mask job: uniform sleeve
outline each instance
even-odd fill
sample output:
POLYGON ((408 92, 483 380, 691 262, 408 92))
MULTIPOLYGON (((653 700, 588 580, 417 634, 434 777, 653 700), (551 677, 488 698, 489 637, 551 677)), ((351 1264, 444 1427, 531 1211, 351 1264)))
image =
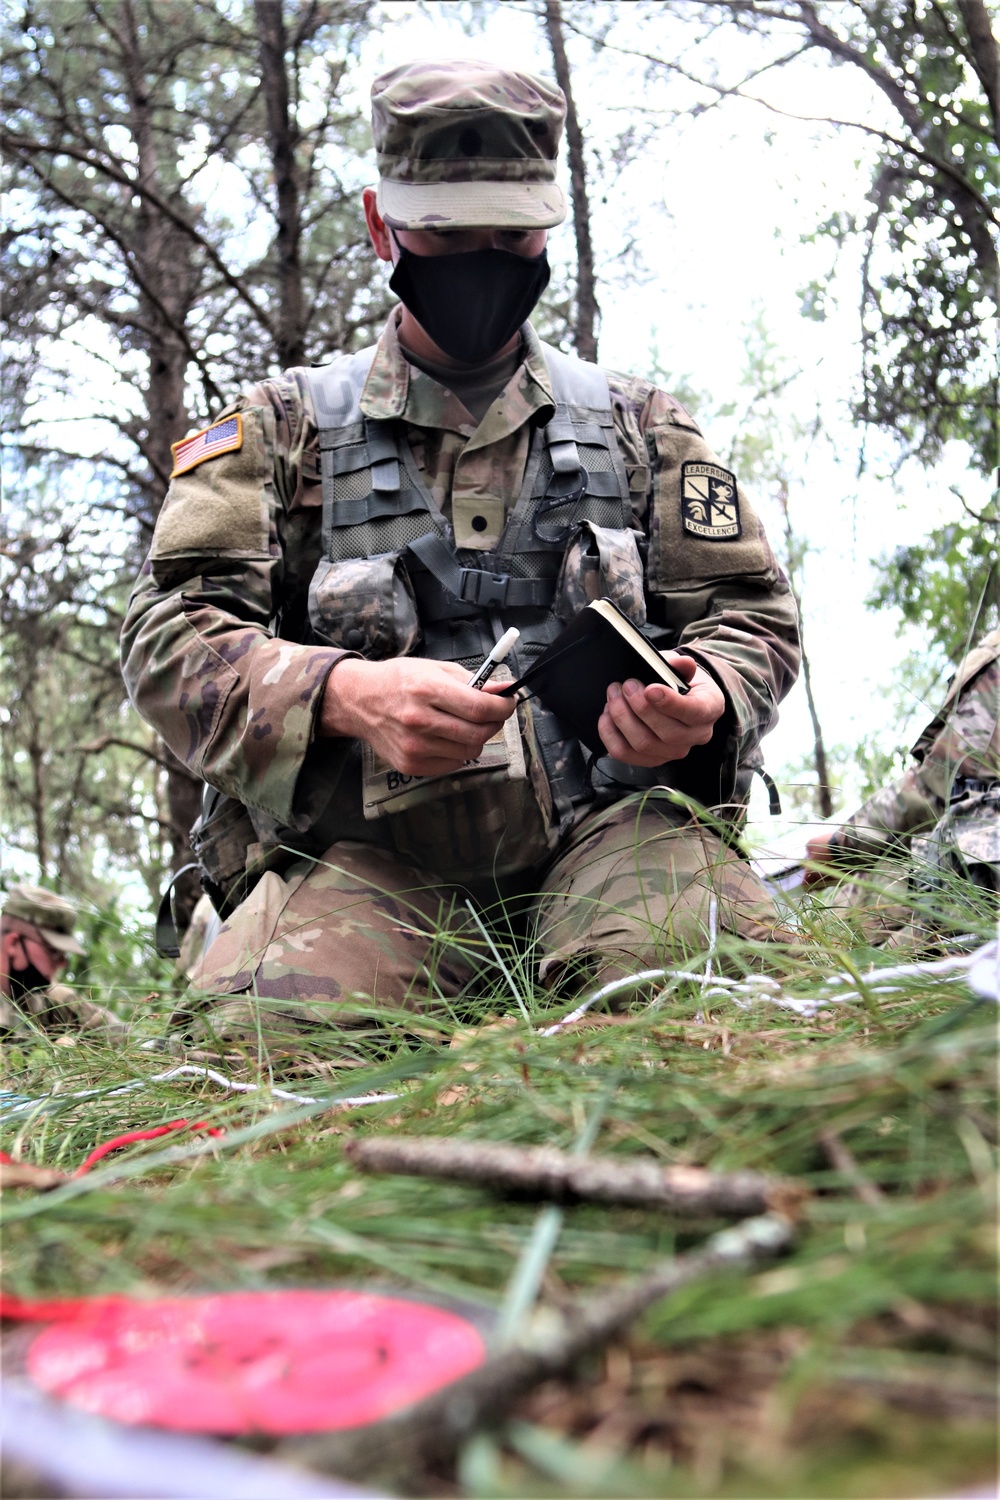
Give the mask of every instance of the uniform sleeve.
POLYGON ((844 864, 890 852, 907 853, 912 834, 929 831, 946 811, 956 777, 964 776, 980 781, 993 781, 1000 777, 1000 665, 995 642, 989 637, 961 664, 943 708, 925 728, 911 751, 916 761, 896 782, 875 792, 833 835, 830 855, 844 864))
MULTIPOLYGON (((648 475, 645 505, 634 518, 647 537, 646 591, 649 622, 664 632, 663 644, 689 654, 714 677, 726 697, 726 710, 709 745, 697 749, 674 767, 676 784, 708 805, 729 802, 737 792, 737 768, 760 765, 759 741, 777 722, 777 706, 797 679, 800 655, 797 614, 791 593, 748 497, 736 477, 707 445, 696 423, 673 398, 644 384, 646 389, 627 391, 618 412, 619 429, 638 426, 648 475)), ((633 449, 638 447, 634 434, 628 441, 633 449)))
POLYGON ((944 806, 934 799, 922 779, 919 767, 911 766, 902 776, 888 786, 880 788, 835 831, 830 840, 830 856, 837 864, 852 865, 894 853, 902 855, 908 851, 912 834, 930 830, 941 815, 944 806))
POLYGON ((122 638, 123 675, 134 706, 197 777, 292 828, 305 828, 314 817, 321 784, 324 802, 337 776, 341 741, 314 742, 314 728, 329 672, 345 652, 276 638, 270 625, 289 599, 289 562, 284 549, 288 499, 298 487, 303 417, 293 389, 269 381, 226 410, 240 421, 240 444, 203 459, 172 480, 156 526, 151 549, 128 605, 122 638), (322 752, 323 777, 312 770, 322 752))
POLYGON ((948 696, 944 708, 924 730, 911 752, 920 763, 920 777, 923 784, 942 805, 948 800, 956 776, 985 781, 1000 780, 1000 660, 995 642, 992 647, 980 646, 960 665, 955 681, 957 686, 948 696), (993 655, 981 666, 978 661, 992 649, 993 655), (977 667, 973 675, 970 666, 977 667))

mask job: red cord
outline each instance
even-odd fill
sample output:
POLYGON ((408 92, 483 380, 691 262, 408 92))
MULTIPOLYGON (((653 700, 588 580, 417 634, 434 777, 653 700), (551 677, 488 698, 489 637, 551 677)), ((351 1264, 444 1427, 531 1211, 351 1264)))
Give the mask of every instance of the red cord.
MULTIPOLYGON (((69 1299, 47 1300, 22 1299, 6 1294, 0 1294, 0 1317, 49 1321, 94 1314, 94 1308, 103 1309, 124 1303, 129 1300, 122 1296, 93 1299, 69 1299)), ((96 1147, 71 1176, 79 1178, 107 1154, 137 1141, 153 1139, 181 1129, 204 1130, 217 1138, 226 1134, 223 1129, 209 1126, 207 1122, 190 1122, 185 1119, 179 1119, 158 1127, 124 1133, 96 1147)), ((16 1164, 8 1153, 0 1151, 0 1163, 16 1164)))
POLYGON ((7 1293, 0 1293, 0 1319, 34 1320, 50 1322, 68 1320, 85 1317, 98 1317, 102 1314, 128 1304, 129 1298, 122 1294, 96 1298, 22 1299, 7 1293))
POLYGON ((190 1122, 186 1119, 179 1119, 149 1130, 128 1132, 111 1139, 95 1148, 72 1175, 77 1177, 85 1173, 108 1153, 137 1141, 153 1139, 180 1129, 204 1130, 212 1136, 219 1137, 225 1134, 224 1130, 211 1126, 206 1122, 190 1122))
MULTIPOLYGON (((98 1161, 111 1152, 138 1141, 153 1139, 181 1129, 202 1130, 217 1138, 226 1134, 223 1129, 211 1126, 206 1122, 191 1122, 186 1119, 179 1119, 160 1126, 145 1130, 139 1130, 123 1133, 96 1147, 85 1159, 71 1176, 78 1177, 89 1171, 98 1161)), ((0 1162, 14 1164, 13 1159, 7 1153, 0 1151, 0 1162)))

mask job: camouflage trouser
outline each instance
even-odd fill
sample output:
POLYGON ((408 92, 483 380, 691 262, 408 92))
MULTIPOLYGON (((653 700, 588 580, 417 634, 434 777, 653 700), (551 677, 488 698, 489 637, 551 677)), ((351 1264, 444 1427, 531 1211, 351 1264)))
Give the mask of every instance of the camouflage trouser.
MULTIPOLYGON (((341 841, 317 861, 299 861, 283 877, 269 871, 224 926, 191 976, 194 989, 211 996, 211 1023, 217 1035, 251 1038, 294 1030, 296 1022, 338 1023, 374 1005, 421 1010, 434 996, 454 1000, 481 968, 485 945, 459 890, 373 846, 341 841)), ((568 994, 582 982, 624 976, 643 968, 675 964, 707 949, 713 928, 756 940, 789 937, 773 902, 747 865, 713 833, 667 801, 635 796, 583 819, 530 893, 538 980, 568 994)))
POLYGON ((871 946, 892 948, 901 943, 905 946, 911 934, 912 901, 909 862, 896 857, 886 857, 873 863, 864 873, 837 886, 829 898, 829 906, 861 940, 871 946))
POLYGON ((108 1010, 66 984, 54 983, 45 988, 19 992, 16 1003, 0 995, 0 1031, 8 1030, 29 1035, 31 1031, 29 1017, 46 1031, 66 1033, 84 1032, 117 1038, 127 1030, 126 1024, 108 1010))
POLYGON ((910 947, 949 930, 962 930, 969 922, 969 909, 960 897, 970 901, 978 887, 985 900, 1000 893, 1000 795, 993 787, 987 792, 970 795, 954 803, 929 832, 912 836, 908 858, 888 855, 872 862, 863 874, 843 884, 834 894, 830 905, 871 945, 886 948, 910 947))

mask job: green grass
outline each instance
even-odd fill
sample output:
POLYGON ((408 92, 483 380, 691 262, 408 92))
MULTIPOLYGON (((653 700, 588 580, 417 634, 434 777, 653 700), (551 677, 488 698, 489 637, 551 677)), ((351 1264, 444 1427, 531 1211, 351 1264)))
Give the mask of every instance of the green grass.
MULTIPOLYGON (((349 1134, 386 1130, 570 1147, 597 1112, 596 1152, 726 1168, 752 1167, 801 1177, 813 1191, 795 1250, 775 1267, 685 1289, 569 1382, 535 1392, 507 1426, 468 1445, 453 1471, 405 1476, 413 1493, 494 1495, 849 1496, 944 1494, 990 1481, 995 1469, 993 1418, 995 1007, 975 1001, 961 979, 908 980, 886 996, 865 985, 856 999, 803 1018, 759 1000, 747 1010, 682 980, 662 1000, 542 1038, 536 1030, 568 1010, 519 980, 527 1025, 497 964, 485 956, 481 982, 459 1010, 442 1007, 416 1024, 410 1014, 311 1037, 312 1064, 282 1085, 322 1101, 298 1106, 260 1093, 231 1096, 201 1077, 169 1080, 117 1095, 112 1090, 183 1061, 140 1045, 163 1031, 174 1000, 162 970, 146 988, 141 971, 111 997, 120 1011, 150 990, 124 1048, 81 1037, 67 1047, 40 1034, 6 1049, 4 1086, 30 1098, 58 1090, 43 1106, 3 1121, 2 1148, 29 1162, 70 1169, 109 1135, 183 1116, 224 1126, 226 1139, 185 1136, 127 1151, 53 1194, 6 1194, 5 1288, 23 1296, 367 1282, 499 1308, 538 1215, 537 1205, 500 1201, 486 1189, 416 1179, 359 1177, 340 1150, 349 1134), (881 1199, 870 1205, 831 1163, 821 1137, 833 1128, 881 1199), (372 1092, 398 1092, 398 1100, 350 1112, 331 1109, 329 1099, 372 1092)), ((542 1298, 599 1296, 602 1288, 700 1240, 718 1224, 673 1221, 648 1211, 580 1205, 567 1211, 543 1280, 542 1298)), ((787 992, 803 999, 829 993, 828 977, 895 960, 847 942, 840 920, 816 900, 804 914, 804 946, 774 955, 724 943, 714 958, 731 975, 776 959, 787 992)), ((989 935, 990 912, 967 902, 954 924, 989 935)), ((255 1079, 251 1065, 231 1056, 222 1071, 255 1079)))

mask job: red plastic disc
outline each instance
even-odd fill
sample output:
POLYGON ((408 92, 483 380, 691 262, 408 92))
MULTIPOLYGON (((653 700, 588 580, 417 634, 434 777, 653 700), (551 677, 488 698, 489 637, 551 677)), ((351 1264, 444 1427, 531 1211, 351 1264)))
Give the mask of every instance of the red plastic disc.
POLYGON ((124 1422, 190 1432, 283 1434, 349 1428, 371 1423, 409 1405, 479 1366, 486 1354, 478 1329, 452 1312, 400 1299, 351 1291, 292 1290, 136 1301, 96 1298, 90 1309, 78 1302, 72 1318, 41 1331, 28 1350, 28 1371, 44 1390, 90 1412, 124 1422))

